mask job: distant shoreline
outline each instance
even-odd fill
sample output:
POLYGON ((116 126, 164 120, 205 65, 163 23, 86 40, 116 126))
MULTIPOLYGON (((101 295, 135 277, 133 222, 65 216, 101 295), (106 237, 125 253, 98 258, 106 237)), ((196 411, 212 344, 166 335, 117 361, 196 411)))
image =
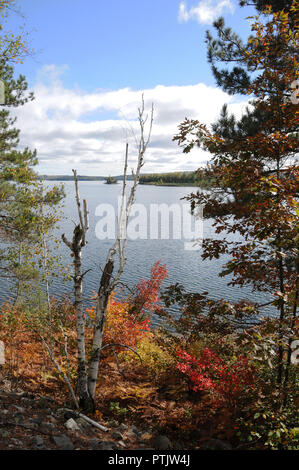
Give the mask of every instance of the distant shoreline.
MULTIPOLYGON (((51 181, 73 181, 74 177, 71 175, 38 175, 38 179, 40 180, 51 181)), ((78 175, 78 180, 81 181, 106 181, 107 177, 95 176, 90 176, 78 175)))
MULTIPOLYGON (((175 187, 187 187, 210 188, 214 183, 210 180, 205 178, 199 179, 196 178, 196 172, 189 171, 187 172, 157 173, 147 174, 141 174, 139 183, 142 185, 175 187)), ((114 177, 78 175, 78 181, 94 181, 103 182, 107 184, 116 184, 120 181, 123 181, 123 175, 114 176, 114 177)), ((69 181, 73 181, 73 175, 38 175, 39 180, 64 182, 69 181)), ((133 176, 131 175, 127 175, 127 180, 132 182, 133 176)))
MULTIPOLYGON (((141 182, 138 184, 142 185, 157 186, 180 187, 200 187, 200 185, 195 183, 167 183, 159 182, 161 183, 155 182, 141 182)), ((39 177, 38 179, 42 180, 42 179, 46 181, 61 182, 73 181, 72 177, 67 178, 59 177, 51 177, 47 178, 43 177, 39 177)), ((107 185, 111 185, 113 184, 111 183, 107 183, 105 178, 97 179, 99 178, 94 177, 86 178, 82 178, 78 177, 78 181, 95 181, 102 182, 107 185)), ((122 180, 118 179, 116 183, 112 183, 117 184, 117 183, 122 180)))
POLYGON ((176 183, 158 182, 140 182, 140 185, 144 185, 159 186, 172 186, 189 187, 187 186, 194 187, 200 187, 200 185, 196 183, 176 183))

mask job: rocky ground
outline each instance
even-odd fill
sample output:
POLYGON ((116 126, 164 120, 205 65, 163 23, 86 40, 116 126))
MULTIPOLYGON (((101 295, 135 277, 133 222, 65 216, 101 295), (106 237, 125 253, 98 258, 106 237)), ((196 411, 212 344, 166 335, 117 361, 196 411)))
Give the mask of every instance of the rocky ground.
MULTIPOLYGON (((189 450, 186 446, 179 442, 171 441, 166 435, 154 435, 150 429, 138 429, 133 425, 128 425, 114 420, 99 423, 109 429, 105 432, 90 424, 74 412, 58 407, 54 399, 20 390, 14 391, 5 390, 2 385, 0 389, 0 450, 147 450, 189 450)), ((212 439, 206 443, 205 449, 226 450, 232 449, 229 443, 218 439, 212 439)))
POLYGON ((153 436, 149 429, 137 429, 134 425, 130 426, 114 420, 102 423, 109 431, 101 431, 78 416, 75 412, 67 411, 63 408, 58 408, 54 400, 50 398, 21 391, 9 391, 2 388, 0 392, 0 450, 89 450, 162 449, 169 449, 177 446, 170 442, 167 436, 153 436))

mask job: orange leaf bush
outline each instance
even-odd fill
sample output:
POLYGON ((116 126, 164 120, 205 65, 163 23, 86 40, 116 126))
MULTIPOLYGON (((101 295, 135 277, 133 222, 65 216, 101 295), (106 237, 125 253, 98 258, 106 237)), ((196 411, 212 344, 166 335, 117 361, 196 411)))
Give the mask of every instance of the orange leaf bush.
MULTIPOLYGON (((103 346, 113 343, 123 344, 135 349, 139 340, 150 337, 150 322, 149 313, 160 309, 160 303, 159 292, 163 281, 167 276, 167 271, 166 266, 161 264, 160 260, 153 265, 150 279, 141 281, 136 287, 134 293, 125 298, 118 298, 116 293, 112 293, 108 303, 106 321, 103 342, 103 346)), ((95 317, 95 306, 86 309, 86 313, 92 321, 95 317)), ((108 347, 104 352, 104 355, 111 354, 108 347)))

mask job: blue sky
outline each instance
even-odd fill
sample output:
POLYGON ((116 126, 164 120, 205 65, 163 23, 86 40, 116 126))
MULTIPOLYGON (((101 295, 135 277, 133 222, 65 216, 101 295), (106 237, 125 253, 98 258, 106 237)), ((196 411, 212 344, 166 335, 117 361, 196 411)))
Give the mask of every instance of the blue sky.
MULTIPOLYGON (((121 174, 125 141, 132 138, 132 129, 138 133, 136 122, 137 110, 143 91, 147 107, 153 102, 155 109, 154 129, 145 172, 187 170, 195 169, 210 157, 199 150, 185 157, 171 139, 184 116, 197 118, 208 124, 216 118, 224 102, 228 102, 234 112, 240 113, 244 107, 245 100, 239 97, 231 98, 216 87, 206 58, 205 31, 212 28, 211 22, 221 14, 228 24, 242 36, 247 37, 250 31, 249 22, 245 18, 255 11, 250 8, 239 8, 237 0, 189 0, 185 2, 177 0, 29 0, 23 0, 21 7, 35 54, 16 67, 16 73, 24 73, 37 99, 17 112, 24 144, 37 149, 40 160, 39 172, 53 174, 70 173, 74 165, 81 174, 121 174)), ((15 31, 24 20, 14 14, 9 20, 8 26, 15 31)), ((132 161, 134 160, 134 144, 132 144, 132 161)))

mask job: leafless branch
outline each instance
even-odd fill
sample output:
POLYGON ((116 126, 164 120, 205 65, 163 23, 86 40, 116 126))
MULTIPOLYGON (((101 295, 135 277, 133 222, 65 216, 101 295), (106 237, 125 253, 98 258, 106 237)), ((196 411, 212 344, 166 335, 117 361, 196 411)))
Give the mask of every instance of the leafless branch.
POLYGON ((127 345, 120 343, 111 343, 104 345, 101 349, 101 351, 109 347, 112 347, 117 346, 126 348, 130 350, 138 356, 141 362, 142 362, 142 359, 138 352, 134 350, 134 349, 127 345))
POLYGON ((62 370, 60 366, 56 360, 52 351, 43 336, 39 334, 39 335, 50 358, 55 367, 59 374, 62 378, 67 386, 71 395, 73 401, 77 409, 79 409, 79 405, 74 391, 69 379, 66 375, 62 370))

